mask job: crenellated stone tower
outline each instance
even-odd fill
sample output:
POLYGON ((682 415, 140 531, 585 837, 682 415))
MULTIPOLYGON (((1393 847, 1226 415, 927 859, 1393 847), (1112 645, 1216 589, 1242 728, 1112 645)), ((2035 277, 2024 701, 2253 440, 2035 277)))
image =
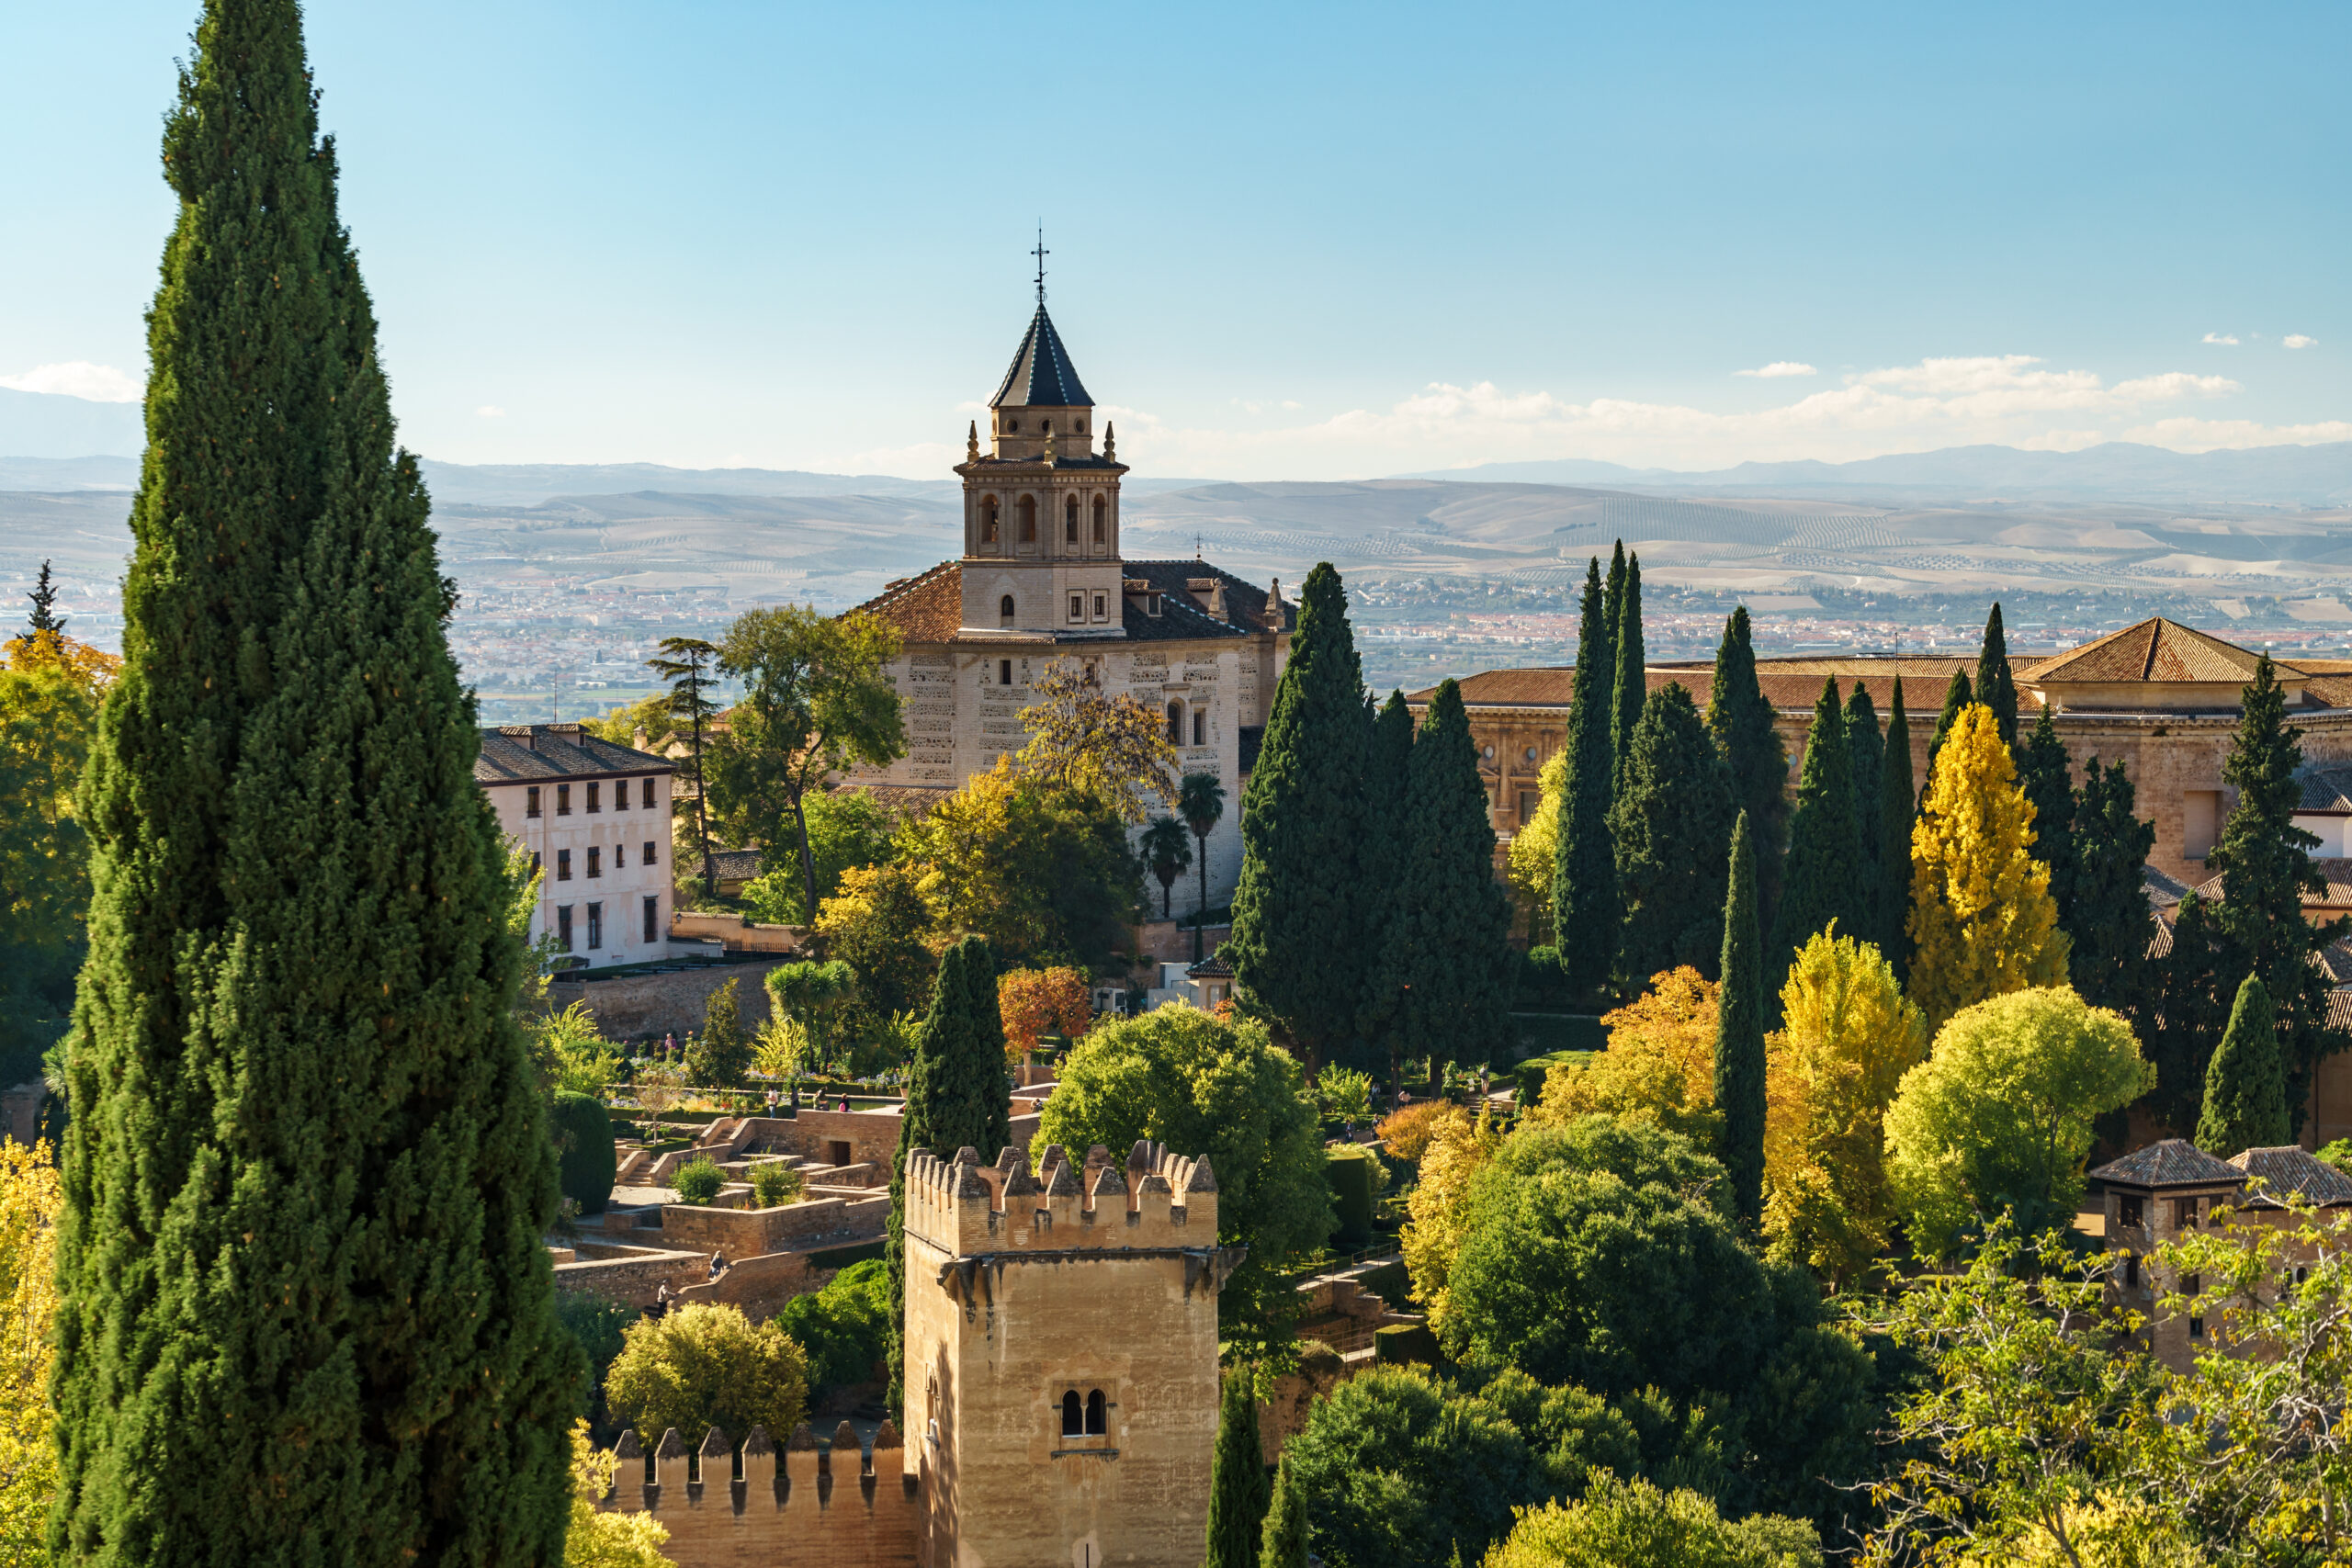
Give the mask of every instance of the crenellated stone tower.
POLYGON ((966 1147, 949 1161, 915 1148, 906 1161, 905 1462, 921 1479, 927 1568, 993 1568, 1001 1563, 1194 1568, 1202 1554, 1219 1399, 1217 1294, 1243 1251, 1217 1246, 1216 1189, 1210 1165, 1138 1142, 1122 1165, 1098 1145, 1079 1168, 1055 1145, 1033 1177, 1024 1153, 1009 1146, 992 1168, 966 1147))

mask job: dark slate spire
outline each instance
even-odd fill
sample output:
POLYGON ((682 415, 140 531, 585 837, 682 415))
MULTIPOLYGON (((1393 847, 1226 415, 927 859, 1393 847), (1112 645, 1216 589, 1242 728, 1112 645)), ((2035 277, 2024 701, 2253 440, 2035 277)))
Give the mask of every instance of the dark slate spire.
POLYGON ((1091 407, 1091 400, 1079 379, 1062 343, 1041 300, 1009 371, 989 406, 1091 407))

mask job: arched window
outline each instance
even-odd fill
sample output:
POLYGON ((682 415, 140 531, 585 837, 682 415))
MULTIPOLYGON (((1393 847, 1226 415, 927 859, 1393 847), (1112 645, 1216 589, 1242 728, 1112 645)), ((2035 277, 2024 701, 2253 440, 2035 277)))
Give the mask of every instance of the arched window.
POLYGON ((1001 624, 1005 626, 1010 626, 1013 624, 1015 615, 1015 602, 1011 594, 1001 596, 1000 606, 1001 624))
POLYGON ((1079 502, 1075 495, 1065 498, 1065 543, 1074 546, 1079 543, 1079 502))
POLYGON ((1182 702, 1170 700, 1166 705, 1167 739, 1171 745, 1182 745, 1183 739, 1183 705, 1182 702))
POLYGON ((1080 1396, 1074 1389, 1065 1393, 1061 1401, 1061 1434, 1065 1437, 1083 1436, 1084 1423, 1080 1396))
POLYGON ((999 499, 991 493, 984 497, 981 503, 982 516, 982 540, 987 543, 995 543, 999 537, 999 499))
POLYGON ((1107 1435, 1107 1404, 1104 1393, 1097 1388, 1088 1394, 1085 1405, 1085 1435, 1099 1436, 1107 1435))
POLYGON ((1022 543, 1035 543, 1036 539, 1037 504, 1035 496, 1024 494, 1020 499, 1019 504, 1020 525, 1020 538, 1022 543))
POLYGON ((1104 544, 1106 537, 1106 525, 1107 505, 1105 498, 1099 494, 1092 499, 1092 539, 1095 544, 1104 544))

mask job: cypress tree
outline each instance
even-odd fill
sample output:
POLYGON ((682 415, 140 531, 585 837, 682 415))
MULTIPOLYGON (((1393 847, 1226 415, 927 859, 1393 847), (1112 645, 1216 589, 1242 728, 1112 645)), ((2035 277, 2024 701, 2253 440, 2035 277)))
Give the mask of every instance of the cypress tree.
POLYGON ((1852 785, 1857 832, 1862 874, 1856 899, 1858 926, 1849 933, 1860 940, 1871 940, 1883 861, 1881 780, 1883 744, 1872 699, 1863 682, 1858 678, 1845 709, 1844 728, 1852 785))
POLYGON ((1767 1010, 1771 1010, 1781 983, 1796 953, 1811 936, 1836 924, 1840 934, 1860 930, 1863 921, 1865 867, 1860 858, 1852 778, 1844 735, 1843 715, 1835 677, 1829 677, 1818 697, 1802 763, 1797 805, 1792 822, 1787 869, 1765 976, 1767 1010))
POLYGON ((524 954, 504 926, 512 893, 497 818, 472 778, 475 711, 445 638, 455 591, 441 574, 415 459, 397 446, 371 306, 338 212, 334 144, 319 136, 298 7, 291 0, 212 0, 165 128, 165 174, 180 202, 152 313, 146 447, 124 593, 124 670, 107 697, 79 803, 94 856, 89 953, 69 1042, 53 1384, 60 1465, 50 1546, 59 1560, 116 1563, 555 1564, 570 1514, 569 1432, 585 1367, 557 1323, 543 1230, 559 1211, 556 1154, 514 1011, 524 954))
POLYGON ((2154 1111, 2167 1127, 2182 1133, 2192 1132, 2200 1111, 2204 1082, 2226 1018, 2221 1001, 2224 974, 2245 970, 2212 918, 2213 906, 2194 891, 2184 897, 2175 913, 2170 947, 2156 968, 2156 1016, 2161 1019, 2151 1054, 2157 1070, 2157 1085, 2151 1098, 2154 1111))
POLYGON ((2205 1078, 2202 1106, 2194 1142, 2207 1153, 2224 1157, 2250 1148, 2280 1146, 2292 1141, 2293 1132, 2288 1108, 2284 1065, 2268 994, 2258 976, 2249 974, 2239 987, 2221 1044, 2212 1055, 2205 1078))
POLYGON ((1638 990, 1658 971, 1688 964, 1712 976, 1720 956, 1734 805, 1730 774, 1708 735, 1689 691, 1679 682, 1667 685, 1645 705, 1628 745, 1623 784, 1612 809, 1611 826, 1625 912, 1619 979, 1630 990, 1638 990))
POLYGON ((1736 1219, 1753 1235, 1762 1224, 1766 1085, 1764 964, 1757 906, 1757 878, 1750 822, 1744 810, 1736 820, 1730 853, 1713 1068, 1713 1099, 1722 1117, 1715 1151, 1728 1175, 1736 1219))
POLYGON ((1917 808, 1909 728, 1900 674, 1894 679, 1885 741, 1881 753, 1880 839, 1883 857, 1873 899, 1875 940, 1899 977, 1907 976, 1909 952, 1905 931, 1912 897, 1911 830, 1917 808))
POLYGON ((1608 983, 1615 954, 1620 909, 1613 851, 1607 830, 1614 770, 1611 736, 1612 675, 1598 559, 1590 560, 1582 601, 1577 663, 1574 674, 1567 740, 1567 781, 1560 808, 1554 887, 1556 940, 1564 982, 1579 998, 1597 995, 1608 983))
POLYGON ((1507 895, 1492 871, 1495 838, 1476 751, 1457 682, 1449 677, 1436 688, 1410 752, 1401 859, 1390 895, 1394 910, 1383 959, 1383 990, 1394 998, 1388 1042, 1392 1064, 1406 1055, 1428 1057, 1434 1074, 1464 1044, 1478 1049, 1508 1033, 1510 912, 1507 895))
POLYGON ((2018 710, 2017 694, 2007 652, 2001 606, 1996 601, 1988 614, 1974 683, 1973 700, 1992 708, 2003 742, 2015 750, 2018 741, 2018 710))
POLYGON ((2018 783, 2028 801, 2035 807, 2033 857, 2050 868, 2050 894, 2057 907, 2061 928, 2073 935, 2076 859, 2074 828, 2075 803, 2071 778, 2071 760, 2054 728, 2051 705, 2044 704, 2026 742, 2012 749, 2017 753, 2018 783))
POLYGON ((1748 816, 1758 877, 1758 894, 1759 908, 1768 918, 1779 897, 1784 836, 1788 816, 1786 750, 1775 728, 1774 711, 1763 696, 1756 672, 1749 616, 1743 604, 1728 618, 1713 667, 1712 693, 1706 715, 1709 730, 1724 756, 1732 778, 1736 805, 1748 816))
POLYGON ((1932 779, 1936 759, 1961 713, 1975 700, 1966 671, 1955 670, 1948 688, 1928 750, 1928 779, 1922 782, 1922 796, 1932 779))
POLYGON ((1642 624, 1640 570, 1637 554, 1627 558, 1623 595, 1616 617, 1611 621, 1615 663, 1611 742, 1615 763, 1614 780, 1622 785, 1632 739, 1646 696, 1645 655, 1642 624))
POLYGON ((2303 917, 2301 895, 2322 893, 2325 883, 2308 857, 2319 839, 2292 823, 2301 798, 2301 730, 2286 723, 2284 694, 2267 653, 2259 659, 2254 681, 2242 689, 2242 719, 2222 774, 2239 795, 2206 867, 2223 878, 2223 897, 2214 916, 2227 943, 2264 983, 2276 1012, 2280 1039, 2287 1053, 2291 1116, 2300 1124, 2320 1058, 2345 1046, 2342 1034, 2326 1027, 2328 978, 2312 958, 2352 927, 2343 919, 2313 924, 2303 917))
POLYGON ((1277 1465, 1261 1543, 1260 1568, 1307 1568, 1310 1562, 1307 1522, 1303 1492, 1293 1480, 1286 1455, 1277 1465))
POLYGON ((1363 780, 1368 735, 1360 668, 1340 575, 1329 563, 1318 563, 1306 580, 1290 657, 1276 687, 1259 761, 1244 795, 1241 830, 1245 855, 1235 897, 1233 929, 1222 953, 1233 968, 1243 1010, 1267 1020, 1278 1038, 1313 1070, 1351 1038, 1380 929, 1374 916, 1388 902, 1387 889, 1366 886, 1361 871, 1365 817, 1363 780))
POLYGON ((1226 1369, 1221 1408, 1213 1457, 1204 1568, 1255 1568, 1262 1550, 1264 1527, 1270 1503, 1270 1483, 1263 1460, 1254 1387, 1254 1367, 1247 1363, 1226 1369))
POLYGON ((2155 1039, 2154 1009, 2147 993, 2147 953, 2154 931, 2143 884, 2143 868, 2156 839, 2154 825, 2136 818, 2134 787, 2119 761, 2102 769, 2096 756, 2086 765, 2085 783, 2074 804, 2072 906, 2061 905, 2061 923, 2071 938, 2070 972, 2075 989, 2089 1002, 2133 1015, 2144 1038, 2155 1039))
MULTIPOLYGON (((1374 892, 1367 919, 1367 940, 1375 943, 1375 954, 1385 954, 1396 911, 1393 893, 1405 863, 1409 827, 1406 798, 1409 759, 1414 744, 1414 722, 1400 691, 1394 691, 1373 721, 1363 779, 1365 827, 1362 846, 1365 887, 1374 892)), ((1367 983, 1360 998, 1356 1026, 1360 1038, 1376 1046, 1393 1041, 1392 1027, 1397 998, 1379 961, 1367 966, 1367 983)), ((1396 1053, 1392 1047, 1385 1058, 1392 1090, 1397 1087, 1396 1053)))
POLYGON ((1010 1141, 1010 1082, 1006 1067, 1006 1043, 997 993, 997 964, 986 940, 973 934, 951 946, 942 959, 929 1010, 917 1034, 909 1070, 899 1150, 891 1178, 891 1206, 887 1220, 886 1258, 889 1290, 888 1347, 891 1387, 888 1403, 903 1405, 902 1371, 905 1288, 904 1175, 905 1160, 918 1146, 951 1161, 962 1147, 973 1147, 984 1162, 992 1161, 1010 1141))
POLYGON ((1606 576, 1602 604, 1601 629, 1604 644, 1603 670, 1612 683, 1616 668, 1615 639, 1623 612, 1627 577, 1627 555, 1621 538, 1614 542, 1612 558, 1606 576))

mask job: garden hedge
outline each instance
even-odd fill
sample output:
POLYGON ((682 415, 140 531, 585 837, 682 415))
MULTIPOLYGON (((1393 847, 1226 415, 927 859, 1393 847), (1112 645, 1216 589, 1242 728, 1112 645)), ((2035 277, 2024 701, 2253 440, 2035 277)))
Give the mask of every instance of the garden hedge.
POLYGON ((611 1122, 605 1108, 597 1097, 571 1091, 559 1091, 554 1097, 551 1118, 560 1153, 560 1187, 564 1195, 574 1200, 581 1214, 601 1213, 606 1208, 616 1175, 616 1156, 611 1122))

